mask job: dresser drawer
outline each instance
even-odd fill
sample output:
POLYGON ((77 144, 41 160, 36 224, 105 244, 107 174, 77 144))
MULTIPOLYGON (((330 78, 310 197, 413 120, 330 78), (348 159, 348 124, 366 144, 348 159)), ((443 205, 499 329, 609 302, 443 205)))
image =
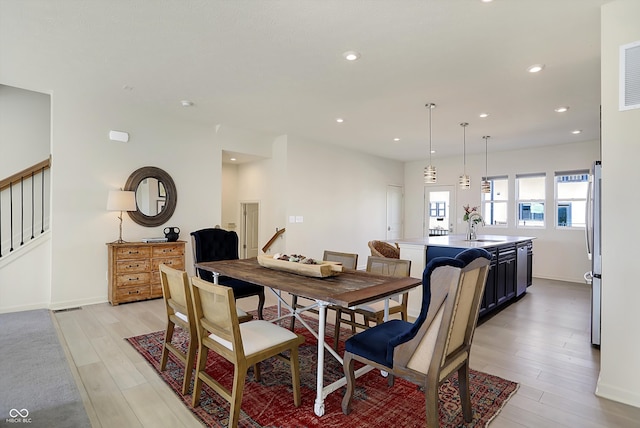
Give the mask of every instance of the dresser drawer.
POLYGON ((154 246, 152 249, 152 257, 161 257, 180 256, 184 256, 184 244, 176 244, 174 245, 170 245, 154 246))
POLYGON ((163 296, 162 287, 158 279, 158 283, 152 283, 151 286, 151 296, 149 297, 154 298, 161 297, 163 296))
POLYGON ((116 276, 116 288, 124 287, 142 285, 150 285, 151 276, 150 272, 138 272, 140 273, 125 274, 116 276))
POLYGON ((121 274, 141 272, 149 272, 151 264, 149 259, 132 259, 130 260, 124 260, 116 262, 116 273, 121 274))
POLYGON ((116 259, 119 260, 132 259, 145 258, 149 258, 151 255, 151 247, 147 246, 132 246, 130 247, 120 247, 116 249, 116 259))
POLYGON ((170 267, 175 269, 184 270, 184 257, 178 256, 179 257, 156 258, 152 259, 151 264, 151 271, 155 273, 159 272, 159 265, 164 264, 170 267))
POLYGON ((119 303, 131 301, 135 301, 139 300, 148 299, 151 297, 150 292, 150 288, 147 284, 146 286, 128 287, 119 287, 116 292, 116 299, 119 303))

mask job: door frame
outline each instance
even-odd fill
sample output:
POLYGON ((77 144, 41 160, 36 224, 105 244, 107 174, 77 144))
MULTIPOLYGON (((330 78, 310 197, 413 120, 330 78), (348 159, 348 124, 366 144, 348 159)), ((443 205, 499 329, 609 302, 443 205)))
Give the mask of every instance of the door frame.
MULTIPOLYGON (((249 205, 256 205, 258 212, 255 226, 254 230, 255 230, 254 236, 257 242, 259 242, 259 238, 261 207, 259 201, 248 200, 246 201, 240 201, 240 226, 238 231, 239 239, 239 258, 247 258, 248 249, 247 245, 249 238, 247 235, 247 217, 245 213, 245 208, 249 205)), ((258 253, 259 251, 259 245, 258 247, 258 253)))
POLYGON ((401 185, 396 185, 391 184, 387 185, 386 200, 386 232, 385 232, 387 240, 400 239, 404 238, 404 187, 401 185), (389 196, 391 193, 391 189, 394 189, 394 193, 399 190, 401 196, 399 206, 395 207, 397 209, 400 221, 400 225, 397 238, 390 235, 390 218, 389 214, 390 210, 390 200, 389 196))
POLYGON ((428 204, 430 200, 429 195, 431 191, 440 192, 449 191, 449 208, 447 217, 449 222, 448 227, 449 233, 455 233, 457 218, 457 189, 455 184, 425 184, 423 192, 423 236, 425 237, 429 236, 428 213, 428 204))

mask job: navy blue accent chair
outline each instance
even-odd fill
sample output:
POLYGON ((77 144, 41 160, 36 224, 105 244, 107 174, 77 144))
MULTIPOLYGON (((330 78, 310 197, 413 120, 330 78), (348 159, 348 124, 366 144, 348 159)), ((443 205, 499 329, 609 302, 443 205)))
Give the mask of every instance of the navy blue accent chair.
MULTIPOLYGON (((207 228, 191 232, 193 254, 194 258, 194 264, 202 262, 225 260, 234 260, 239 259, 238 246, 239 239, 236 231, 229 231, 219 228, 207 228)), ((224 285, 233 289, 235 299, 258 296, 258 318, 263 320, 263 311, 265 300, 264 287, 259 285, 237 279, 221 275, 218 279, 219 284, 224 285)), ((196 268, 196 272, 198 277, 206 281, 213 283, 214 281, 212 272, 202 269, 196 268)))
POLYGON ((429 262, 423 272, 422 287, 422 302, 420 314, 414 322, 393 319, 351 336, 345 343, 344 372, 347 379, 347 390, 342 403, 343 412, 349 415, 355 388, 354 361, 358 361, 389 373, 389 385, 393 384, 394 376, 399 376, 423 387, 426 395, 427 426, 433 428, 438 426, 438 385, 454 373, 458 372, 461 399, 465 421, 471 422, 472 412, 468 385, 469 373, 468 363, 471 344, 486 281, 491 255, 487 250, 474 248, 465 250, 454 257, 436 257, 429 262))

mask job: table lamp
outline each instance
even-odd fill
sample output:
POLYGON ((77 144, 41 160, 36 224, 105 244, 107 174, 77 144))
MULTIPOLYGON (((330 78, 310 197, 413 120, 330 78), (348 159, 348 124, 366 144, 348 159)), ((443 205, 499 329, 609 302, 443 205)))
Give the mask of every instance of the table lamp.
POLYGON ((135 211, 137 208, 135 195, 135 191, 111 190, 108 195, 107 208, 108 211, 120 211, 118 218, 120 222, 119 229, 119 239, 113 243, 122 243, 127 242, 122 239, 122 211, 135 211))

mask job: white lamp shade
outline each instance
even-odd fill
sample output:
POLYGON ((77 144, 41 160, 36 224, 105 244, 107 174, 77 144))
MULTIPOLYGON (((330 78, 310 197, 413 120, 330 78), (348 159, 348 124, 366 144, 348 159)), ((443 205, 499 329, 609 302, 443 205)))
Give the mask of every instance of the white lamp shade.
POLYGON ((437 178, 436 177, 436 170, 435 166, 430 165, 424 168, 424 180, 425 184, 431 184, 436 183, 437 178))
POLYGON ((110 190, 108 195, 107 208, 108 211, 135 211, 137 208, 135 196, 135 191, 110 190))
POLYGON ((459 188, 464 190, 469 189, 470 189, 470 179, 469 175, 464 174, 460 176, 459 177, 459 188))

